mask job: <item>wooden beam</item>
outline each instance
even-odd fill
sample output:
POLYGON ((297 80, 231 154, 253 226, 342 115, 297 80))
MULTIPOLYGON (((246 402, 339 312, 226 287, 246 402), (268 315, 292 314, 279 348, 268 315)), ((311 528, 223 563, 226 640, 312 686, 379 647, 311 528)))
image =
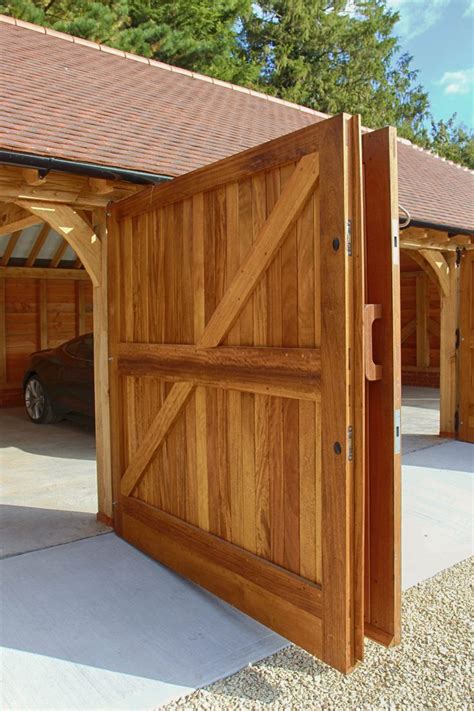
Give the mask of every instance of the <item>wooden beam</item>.
POLYGON ((43 350, 48 348, 48 314, 47 291, 47 281, 42 278, 39 282, 39 322, 40 344, 41 349, 43 350))
POLYGON ((447 273, 447 289, 441 293, 440 308, 440 324, 439 328, 440 348, 440 434, 455 434, 455 416, 457 401, 457 366, 456 329, 459 323, 459 282, 460 270, 456 265, 456 254, 450 254, 445 257, 447 273))
POLYGON ((81 260, 95 286, 99 285, 101 268, 101 244, 91 227, 70 206, 59 204, 48 204, 36 202, 20 202, 21 206, 38 216, 47 223, 68 242, 81 260))
MULTIPOLYGON (((231 328, 282 242, 289 227, 298 216, 308 196, 313 189, 319 176, 319 154, 312 153, 302 156, 271 213, 258 234, 252 247, 207 324, 196 346, 200 348, 216 347, 231 328)), ((139 449, 122 477, 121 490, 123 495, 129 496, 140 481, 149 462, 163 441, 169 429, 175 421, 194 388, 193 382, 181 382, 174 385, 143 439, 139 449)))
POLYGON ((416 319, 413 319, 404 326, 401 330, 401 343, 403 344, 416 330, 416 319))
POLYGON ((8 203, 3 205, 0 211, 0 237, 36 225, 42 221, 26 210, 12 203, 8 203))
MULTIPOLYGON (((439 281, 437 272, 433 268, 431 264, 423 256, 418 249, 415 251, 410 252, 410 259, 416 263, 420 267, 423 272, 425 272, 433 284, 439 289, 439 281)), ((404 274, 407 275, 407 273, 404 274)))
POLYGON ((30 186, 34 186, 43 185, 46 181, 46 176, 40 176, 39 171, 34 168, 23 168, 21 172, 22 176, 26 183, 30 186))
POLYGON ((416 278, 416 358, 418 367, 428 367, 430 364, 430 350, 428 328, 429 306, 429 297, 428 280, 427 276, 424 272, 420 272, 416 278))
POLYGON ((121 343, 118 348, 119 372, 126 375, 142 376, 147 375, 167 380, 190 380, 196 385, 203 385, 249 392, 314 401, 319 399, 320 369, 320 349, 297 349, 245 347, 220 347, 212 349, 201 349, 191 345, 165 345, 130 343, 121 343))
POLYGON ((110 201, 116 201, 132 195, 144 187, 123 181, 113 181, 113 191, 105 194, 100 194, 89 186, 89 179, 85 176, 75 175, 53 171, 49 172, 46 181, 36 185, 29 184, 25 178, 22 168, 13 166, 0 166, 0 200, 7 202, 15 202, 22 200, 42 201, 72 205, 91 209, 95 207, 103 207, 110 201))
POLYGON ((49 268, 57 268, 67 248, 68 244, 66 240, 62 239, 57 249, 56 250, 54 255, 49 264, 49 268))
POLYGON ((92 191, 100 195, 108 195, 114 191, 114 186, 113 181, 98 178, 94 178, 90 177, 89 180, 89 185, 92 191))
POLYGON ((14 232, 11 236, 8 242, 4 253, 0 262, 0 266, 7 266, 13 252, 20 236, 22 231, 14 232))
POLYGON ((435 321, 434 319, 428 318, 428 329, 429 333, 439 339, 440 337, 440 324, 435 321))
POLYGON ((6 319, 5 296, 5 289, 6 285, 4 279, 0 278, 0 383, 5 384, 7 379, 6 356, 6 319))
POLYGON ((38 235, 32 248, 25 264, 26 267, 32 267, 34 264, 42 248, 51 229, 48 223, 44 223, 38 235))
MULTIPOLYGON (((108 301, 107 234, 105 210, 94 210, 93 215, 93 221, 101 249, 98 251, 99 257, 96 274, 97 281, 93 286, 93 320, 94 342, 94 381, 95 403, 96 455, 98 497, 98 516, 111 522, 113 518, 113 506, 111 460, 110 414, 109 389, 109 359, 108 336, 108 301)), ((76 250, 80 256, 82 251, 76 250)))
POLYGON ((430 266, 436 275, 441 293, 446 296, 449 292, 449 280, 447 263, 443 255, 432 250, 427 250, 421 249, 420 254, 430 266))
POLYGON ((89 275, 84 270, 64 269, 58 268, 58 269, 31 267, 24 267, 0 266, 0 278, 22 278, 45 279, 69 279, 89 281, 90 279, 89 275))
POLYGON ((438 252, 444 253, 445 252, 456 252, 457 246, 455 243, 450 243, 445 245, 441 245, 436 243, 428 242, 414 241, 402 238, 400 244, 401 249, 412 251, 418 251, 422 249, 438 252))
POLYGON ((76 335, 78 336, 85 333, 86 329, 85 325, 86 323, 85 319, 86 319, 85 286, 83 281, 76 281, 76 335))

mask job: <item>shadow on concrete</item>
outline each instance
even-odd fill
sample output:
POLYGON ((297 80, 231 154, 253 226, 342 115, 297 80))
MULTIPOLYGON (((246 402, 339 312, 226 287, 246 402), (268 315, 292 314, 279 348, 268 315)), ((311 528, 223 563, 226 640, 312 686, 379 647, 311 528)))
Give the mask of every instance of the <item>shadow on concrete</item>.
POLYGON ((98 535, 102 533, 110 532, 110 528, 97 521, 95 514, 79 511, 60 510, 26 506, 0 504, 0 558, 4 558, 50 547, 98 535))

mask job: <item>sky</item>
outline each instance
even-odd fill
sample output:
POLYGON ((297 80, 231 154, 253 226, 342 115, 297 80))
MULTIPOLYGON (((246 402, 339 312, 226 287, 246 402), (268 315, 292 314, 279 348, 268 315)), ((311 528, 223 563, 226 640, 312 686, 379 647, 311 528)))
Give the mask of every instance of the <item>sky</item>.
POLYGON ((400 39, 401 50, 413 56, 412 67, 420 70, 418 80, 429 94, 433 114, 436 119, 447 119, 457 111, 457 122, 462 122, 470 128, 474 128, 474 47, 473 43, 474 27, 474 0, 388 0, 388 6, 400 12, 400 20, 394 28, 400 39))

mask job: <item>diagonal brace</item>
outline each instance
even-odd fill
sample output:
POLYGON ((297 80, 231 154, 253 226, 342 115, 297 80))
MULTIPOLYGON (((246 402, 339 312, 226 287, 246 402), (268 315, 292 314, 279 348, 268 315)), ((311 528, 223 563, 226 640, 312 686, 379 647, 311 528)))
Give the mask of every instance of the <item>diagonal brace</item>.
MULTIPOLYGON (((271 213, 257 235, 255 242, 210 319, 196 345, 199 349, 217 347, 232 327, 282 243, 288 230, 301 212, 309 195, 313 189, 319 176, 319 156, 316 152, 302 156, 282 192, 271 213)), ((122 477, 121 484, 121 495, 129 496, 141 480, 150 461, 162 443, 168 431, 178 416, 195 387, 193 383, 181 382, 174 384, 150 426, 139 448, 122 477)))

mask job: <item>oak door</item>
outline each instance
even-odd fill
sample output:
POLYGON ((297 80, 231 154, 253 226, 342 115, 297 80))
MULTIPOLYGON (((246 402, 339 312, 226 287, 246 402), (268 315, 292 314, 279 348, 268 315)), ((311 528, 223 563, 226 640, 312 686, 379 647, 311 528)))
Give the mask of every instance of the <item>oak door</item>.
MULTIPOLYGON (((364 212, 361 133, 358 119, 342 114, 142 192, 113 206, 109 226, 109 257, 112 438, 116 529, 126 540, 346 673, 363 657, 364 617, 364 497, 366 417, 366 308, 364 212)), ((392 269, 392 252, 384 257, 392 269)))
POLYGON ((468 442, 474 443, 474 253, 470 251, 463 251, 461 259, 460 308, 459 351, 459 439, 468 442))

